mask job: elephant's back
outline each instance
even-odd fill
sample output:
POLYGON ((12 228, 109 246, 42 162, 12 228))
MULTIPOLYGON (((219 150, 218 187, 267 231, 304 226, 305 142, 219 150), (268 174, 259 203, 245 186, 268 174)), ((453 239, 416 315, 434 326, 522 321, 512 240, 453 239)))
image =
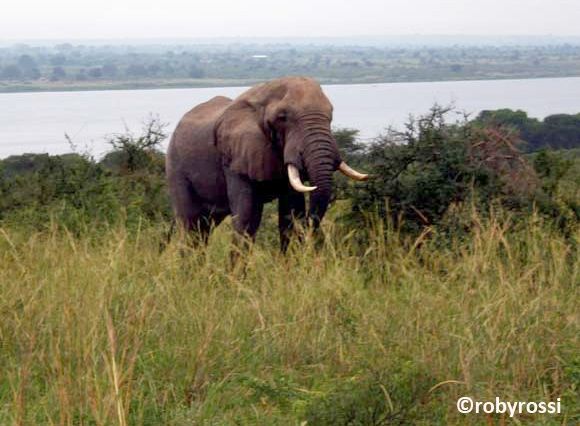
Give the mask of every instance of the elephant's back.
POLYGON ((194 107, 183 116, 178 125, 178 128, 181 124, 192 125, 199 125, 208 122, 214 123, 228 106, 232 103, 232 99, 224 96, 217 96, 209 100, 194 107))
POLYGON ((182 117, 175 130, 173 139, 178 143, 191 143, 192 139, 196 139, 200 136, 204 137, 203 132, 209 130, 213 132, 213 128, 216 121, 227 107, 232 101, 229 97, 218 96, 204 103, 197 105, 189 111, 182 117))
POLYGON ((195 157, 207 153, 209 147, 214 145, 214 126, 216 121, 231 102, 233 101, 226 97, 218 96, 204 103, 197 105, 185 114, 181 119, 172 135, 168 149, 168 162, 177 163, 183 160, 189 162, 195 157))

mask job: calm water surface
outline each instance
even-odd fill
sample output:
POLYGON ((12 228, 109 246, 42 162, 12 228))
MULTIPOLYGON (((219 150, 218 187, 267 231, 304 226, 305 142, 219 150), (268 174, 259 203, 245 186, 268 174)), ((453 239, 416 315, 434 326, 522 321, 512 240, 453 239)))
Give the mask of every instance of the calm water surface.
MULTIPOLYGON (((28 152, 62 153, 72 151, 64 136, 68 134, 80 150, 99 155, 110 149, 105 140, 106 136, 129 129, 137 134, 144 120, 151 114, 158 115, 172 130, 182 115, 192 107, 217 95, 235 97, 246 89, 241 87, 218 88, 67 92, 0 94, 0 157, 28 152)), ((424 114, 436 102, 443 105, 453 104, 460 110, 475 114, 484 109, 508 108, 525 110, 532 116, 541 118, 554 113, 580 113, 580 76, 571 78, 476 81, 374 84, 362 85, 339 85, 325 86, 324 90, 335 107, 334 126, 360 129, 362 138, 372 139, 389 126, 401 127, 410 114, 424 114)))

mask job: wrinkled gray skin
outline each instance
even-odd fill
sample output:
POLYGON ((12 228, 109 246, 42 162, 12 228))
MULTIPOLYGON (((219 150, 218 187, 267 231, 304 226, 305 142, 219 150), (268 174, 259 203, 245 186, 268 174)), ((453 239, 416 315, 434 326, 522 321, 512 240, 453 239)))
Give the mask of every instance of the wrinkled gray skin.
POLYGON ((302 77, 288 77, 270 81, 253 87, 234 100, 224 97, 216 97, 190 110, 180 121, 169 144, 166 166, 171 201, 177 221, 188 231, 196 232, 203 241, 207 240, 211 228, 218 225, 227 215, 232 214, 235 232, 254 238, 260 224, 264 204, 278 198, 279 202, 279 228, 282 251, 286 249, 293 226, 293 219, 306 220, 317 229, 327 209, 331 197, 332 175, 341 162, 336 143, 331 132, 332 106, 315 80, 302 77), (301 178, 318 188, 311 193, 308 214, 306 210, 304 195, 294 190, 288 183, 287 164, 293 164, 300 170, 301 178))

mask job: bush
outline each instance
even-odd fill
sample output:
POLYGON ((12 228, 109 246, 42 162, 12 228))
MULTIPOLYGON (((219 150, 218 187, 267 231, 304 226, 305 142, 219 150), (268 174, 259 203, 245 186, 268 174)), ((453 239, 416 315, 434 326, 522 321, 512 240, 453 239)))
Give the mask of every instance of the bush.
MULTIPOLYGON (((345 128, 333 129, 333 135, 336 141, 343 160, 353 167, 364 167, 367 150, 366 145, 358 141, 357 138, 359 131, 355 129, 345 128)), ((350 198, 351 181, 340 173, 336 173, 334 181, 333 198, 342 200, 350 198)))
POLYGON ((88 158, 78 155, 51 156, 47 155, 27 155, 20 157, 10 157, 3 161, 3 170, 1 178, 0 220, 27 225, 37 228, 44 228, 51 222, 51 216, 64 225, 76 229, 80 224, 75 222, 94 220, 111 221, 115 212, 120 210, 113 193, 113 183, 103 168, 88 158))
POLYGON ((164 164, 164 156, 160 150, 160 145, 167 137, 166 129, 167 124, 161 122, 158 117, 151 116, 144 124, 142 130, 141 135, 136 136, 128 130, 124 133, 114 135, 109 138, 109 143, 114 149, 106 155, 101 162, 105 166, 118 174, 127 175, 141 171, 156 174, 163 172, 164 164))
POLYGON ((520 141, 516 132, 504 128, 465 119, 455 124, 447 124, 446 117, 452 110, 435 106, 428 114, 408 123, 404 132, 390 131, 375 141, 359 161, 371 169, 373 178, 365 186, 349 187, 353 214, 348 215, 350 219, 361 220, 361 213, 377 212, 383 219, 388 219, 404 230, 415 232, 427 226, 437 226, 452 233, 460 232, 471 226, 471 210, 475 209, 485 215, 496 205, 518 217, 527 215, 535 209, 546 215, 557 219, 558 225, 568 231, 574 226, 578 218, 576 203, 572 197, 564 198, 557 196, 552 189, 566 171, 566 164, 558 163, 542 154, 537 157, 533 166, 518 148, 520 141))
POLYGON ((166 136, 163 130, 164 126, 156 119, 151 119, 145 124, 142 135, 136 137, 130 133, 112 136, 110 140, 113 149, 100 162, 88 155, 72 154, 61 155, 31 154, 10 157, 0 162, 0 220, 41 229, 47 227, 54 220, 75 232, 80 232, 87 226, 110 225, 119 221, 136 224, 143 220, 158 220, 170 217, 170 210, 165 188, 164 157, 158 147, 166 136))
POLYGON ((445 118, 451 110, 435 106, 428 115, 409 121, 404 132, 391 131, 373 143, 366 157, 373 176, 368 184, 353 193, 353 208, 357 216, 362 212, 378 211, 383 218, 387 217, 411 230, 418 230, 424 226, 441 224, 449 212, 468 201, 485 211, 493 200, 499 199, 512 206, 520 206, 535 189, 537 180, 533 171, 516 148, 517 140, 514 136, 495 128, 477 126, 467 121, 457 124, 447 124, 445 118))
POLYGON ((577 156, 575 157, 573 151, 556 151, 542 150, 532 157, 533 166, 541 181, 541 191, 537 192, 535 201, 540 212, 547 216, 552 218, 559 228, 570 234, 574 226, 580 218, 579 187, 580 175, 577 156))

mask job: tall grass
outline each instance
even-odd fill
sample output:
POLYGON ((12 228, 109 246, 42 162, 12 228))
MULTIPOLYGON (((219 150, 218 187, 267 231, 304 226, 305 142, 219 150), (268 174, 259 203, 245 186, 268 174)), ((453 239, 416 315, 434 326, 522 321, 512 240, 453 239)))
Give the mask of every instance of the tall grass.
POLYGON ((160 254, 161 229, 152 225, 131 232, 121 226, 76 237, 54 223, 47 231, 31 233, 12 228, 0 230, 0 424, 88 424, 92 425, 171 424, 329 424, 488 424, 510 422, 508 416, 458 415, 454 401, 466 394, 480 400, 554 400, 561 396, 564 413, 559 416, 518 416, 516 423, 571 424, 578 420, 578 383, 580 373, 578 311, 579 263, 575 246, 533 217, 519 227, 499 218, 483 221, 473 218, 478 224, 466 238, 442 245, 433 229, 412 240, 376 220, 367 245, 360 248, 358 230, 349 233, 330 221, 326 223, 327 244, 318 252, 310 239, 284 256, 278 253, 268 230, 247 256, 245 273, 229 269, 230 232, 227 226, 217 229, 208 248, 186 249, 176 241, 160 254))

